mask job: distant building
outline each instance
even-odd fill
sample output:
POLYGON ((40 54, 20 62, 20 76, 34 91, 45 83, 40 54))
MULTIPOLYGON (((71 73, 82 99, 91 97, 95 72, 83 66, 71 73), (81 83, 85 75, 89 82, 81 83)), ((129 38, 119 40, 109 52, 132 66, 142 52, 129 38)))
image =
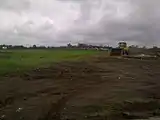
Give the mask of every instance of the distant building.
POLYGON ((5 46, 1 48, 4 50, 9 49, 5 46))

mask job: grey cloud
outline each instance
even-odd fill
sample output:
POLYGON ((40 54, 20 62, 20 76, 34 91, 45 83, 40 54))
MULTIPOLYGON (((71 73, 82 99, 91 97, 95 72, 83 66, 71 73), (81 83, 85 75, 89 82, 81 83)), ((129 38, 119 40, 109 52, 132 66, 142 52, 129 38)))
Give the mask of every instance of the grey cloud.
POLYGON ((1 0, 0 3, 0 9, 4 9, 8 10, 17 11, 25 9, 29 9, 30 5, 30 1, 28 0, 1 0))
MULTIPOLYGON (((41 10, 38 6, 35 14, 38 14, 39 19, 49 18, 53 20, 53 23, 44 20, 44 22, 40 22, 37 20, 34 21, 30 16, 27 16, 28 21, 23 24, 19 26, 14 26, 17 32, 13 33, 14 30, 6 31, 0 31, 0 38, 0 42, 6 42, 1 40, 1 39, 6 39, 7 43, 12 43, 12 41, 19 41, 19 43, 27 43, 48 44, 54 44, 58 45, 69 43, 67 42, 76 43, 81 42, 97 44, 115 44, 119 41, 125 40, 131 43, 143 44, 152 46, 154 44, 160 44, 159 37, 160 39, 160 17, 159 12, 160 12, 159 8, 160 0, 56 0, 55 5, 59 1, 58 5, 60 6, 53 10, 56 10, 57 13, 54 13, 55 11, 50 11, 50 16, 45 15, 41 14, 41 10), (63 8, 65 10, 71 11, 75 10, 79 15, 76 19, 66 12, 62 16, 63 12, 63 8), (64 30, 60 30, 55 27, 62 28, 69 23, 70 21, 71 26, 69 26, 64 30), (80 9, 74 9, 70 8, 74 5, 76 6, 78 5, 80 9), (65 7, 65 5, 61 6, 61 4, 69 4, 71 3, 70 7, 65 7), (69 22, 67 18, 72 18, 69 22), (36 26, 38 21, 40 25, 36 26), (58 22, 62 20, 62 24, 58 22), (58 25, 56 22, 57 19, 58 25), (57 12, 60 11, 60 13, 57 12)), ((0 8, 10 10, 13 12, 15 10, 19 10, 30 9, 30 13, 33 10, 29 8, 32 3, 32 0, 15 0, 3 0, 0 5, 0 8)), ((46 10, 48 13, 48 8, 47 6, 43 6, 46 10)), ((49 3, 54 3, 54 1, 50 0, 45 1, 52 1, 49 3)), ((40 4, 43 0, 40 0, 40 4)), ((53 9, 49 8, 49 11, 53 9)), ((51 7, 53 5, 48 5, 51 7)), ((34 5, 31 6, 34 8, 34 5)))
MULTIPOLYGON (((105 14, 105 10, 102 12, 103 16, 101 20, 96 24, 95 24, 93 28, 89 30, 89 29, 81 31, 81 33, 79 29, 76 30, 78 31, 74 31, 75 34, 83 36, 84 40, 84 42, 91 38, 92 42, 97 41, 99 41, 99 43, 112 42, 124 40, 127 41, 136 42, 142 44, 151 45, 159 43, 160 33, 159 35, 160 30, 159 23, 160 18, 158 13, 159 11, 159 5, 160 1, 156 0, 151 0, 153 1, 147 0, 140 0, 142 1, 136 0, 129 0, 131 1, 127 1, 130 3, 132 7, 132 11, 129 15, 129 16, 123 19, 116 19, 112 18, 110 21, 107 20, 111 18, 107 18, 108 16, 109 15, 105 14)), ((90 7, 86 7, 87 9, 91 9, 90 7)), ((82 13, 86 11, 85 10, 84 8, 82 13)))

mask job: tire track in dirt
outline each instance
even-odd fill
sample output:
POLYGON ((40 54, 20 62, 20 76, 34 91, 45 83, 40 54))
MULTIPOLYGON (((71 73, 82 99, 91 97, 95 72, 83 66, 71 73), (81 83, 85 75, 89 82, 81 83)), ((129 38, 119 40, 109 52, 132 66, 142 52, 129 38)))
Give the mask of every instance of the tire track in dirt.
MULTIPOLYGON (((80 92, 85 90, 85 86, 87 89, 87 84, 91 84, 93 85, 98 83, 93 80, 100 79, 100 75, 98 73, 98 69, 95 67, 85 62, 75 62, 70 63, 65 63, 59 64, 56 66, 48 68, 37 69, 33 71, 25 73, 24 76, 22 75, 18 77, 16 75, 16 79, 18 79, 16 86, 18 87, 16 91, 11 92, 11 95, 13 99, 12 103, 9 104, 5 102, 3 106, 2 105, 3 109, 0 113, 5 113, 5 110, 8 105, 12 108, 12 106, 19 106, 14 104, 18 102, 23 104, 23 100, 28 101, 32 101, 33 98, 40 98, 44 96, 47 97, 51 96, 55 96, 60 97, 58 101, 51 104, 51 108, 48 108, 48 113, 45 114, 47 114, 45 118, 49 120, 53 118, 59 119, 61 119, 57 117, 61 117, 59 115, 61 110, 69 99, 74 96, 80 92), (20 89, 24 90, 26 87, 29 92, 23 92, 19 93, 20 89), (45 83, 47 82, 51 85, 41 85, 45 83), (40 78, 36 76, 43 76, 41 80, 40 78), (30 85, 30 90, 29 88, 30 85)), ((11 81, 6 80, 8 86, 8 84, 12 84, 11 81)), ((12 91, 8 88, 9 90, 7 91, 12 91)), ((7 87, 3 88, 6 89, 6 88, 7 87)), ((8 94, 7 92, 6 95, 8 94)))

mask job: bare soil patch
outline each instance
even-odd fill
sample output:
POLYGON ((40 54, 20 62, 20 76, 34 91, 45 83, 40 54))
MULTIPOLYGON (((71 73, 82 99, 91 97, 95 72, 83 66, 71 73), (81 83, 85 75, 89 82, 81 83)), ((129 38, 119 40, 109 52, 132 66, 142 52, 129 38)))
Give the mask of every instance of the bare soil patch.
POLYGON ((151 117, 160 115, 160 92, 160 60, 140 60, 136 59, 110 58, 103 56, 98 56, 88 60, 75 62, 61 62, 45 68, 38 68, 32 71, 28 71, 21 75, 9 75, 1 79, 0 84, 0 119, 9 120, 80 120, 114 120, 137 119, 145 119, 151 117))

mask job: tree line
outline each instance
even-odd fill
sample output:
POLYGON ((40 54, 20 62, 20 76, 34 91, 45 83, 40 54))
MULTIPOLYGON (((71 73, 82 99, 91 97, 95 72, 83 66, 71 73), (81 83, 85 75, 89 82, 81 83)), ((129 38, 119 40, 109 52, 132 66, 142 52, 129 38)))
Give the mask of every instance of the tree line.
MULTIPOLYGON (((55 46, 43 46, 33 45, 29 47, 27 47, 23 45, 4 45, 6 44, 0 45, 0 49, 6 48, 9 49, 47 49, 62 48, 71 48, 69 49, 73 48, 77 49, 75 48, 82 49, 104 49, 113 48, 110 46, 96 45, 87 44, 81 43, 76 44, 78 45, 73 45, 69 43, 70 44, 68 44, 65 46, 53 47, 55 46)), ((141 47, 140 47, 137 45, 132 45, 128 47, 131 48, 140 48, 147 49, 145 46, 141 47)), ((158 48, 157 46, 153 46, 152 49, 158 49, 158 48)))
POLYGON ((70 44, 68 44, 65 46, 53 47, 55 46, 43 46, 33 45, 29 47, 27 47, 23 45, 7 45, 3 44, 5 45, 0 45, 0 49, 6 48, 9 49, 46 49, 61 48, 71 48, 69 49, 74 48, 89 49, 94 49, 98 48, 96 49, 103 48, 109 48, 109 46, 94 45, 86 44, 78 43, 77 45, 73 45, 69 43, 70 44))

